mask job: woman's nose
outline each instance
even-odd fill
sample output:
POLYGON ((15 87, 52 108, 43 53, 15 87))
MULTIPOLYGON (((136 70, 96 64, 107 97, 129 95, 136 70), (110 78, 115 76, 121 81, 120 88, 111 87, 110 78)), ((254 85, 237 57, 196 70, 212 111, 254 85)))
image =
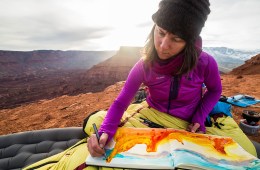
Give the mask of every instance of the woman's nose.
POLYGON ((162 40, 160 45, 162 49, 169 49, 170 47, 170 42, 169 38, 165 37, 162 39, 162 40))

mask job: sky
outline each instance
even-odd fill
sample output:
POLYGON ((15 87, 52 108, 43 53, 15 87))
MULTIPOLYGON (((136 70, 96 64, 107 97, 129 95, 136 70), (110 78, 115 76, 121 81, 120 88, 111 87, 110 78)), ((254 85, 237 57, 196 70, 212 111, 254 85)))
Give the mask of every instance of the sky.
MULTIPOLYGON (((0 50, 26 51, 37 50, 86 50, 90 51, 95 50, 118 50, 120 46, 143 46, 148 35, 153 25, 151 16, 158 8, 159 0, 0 0, 0 50)), ((204 47, 225 47, 246 50, 251 50, 260 49, 260 0, 210 0, 211 6, 211 12, 201 33, 204 47)))

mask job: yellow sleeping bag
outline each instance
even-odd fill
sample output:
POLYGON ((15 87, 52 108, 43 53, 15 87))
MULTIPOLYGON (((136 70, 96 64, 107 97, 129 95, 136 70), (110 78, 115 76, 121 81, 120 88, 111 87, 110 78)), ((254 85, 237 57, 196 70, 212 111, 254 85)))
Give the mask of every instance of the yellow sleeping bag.
MULTIPOLYGON (((80 165, 84 164, 85 160, 89 153, 87 149, 86 139, 83 139, 73 146, 62 152, 58 154, 42 160, 31 165, 25 168, 25 170, 36 169, 43 170, 62 170, 60 169, 69 170, 79 169, 92 170, 116 170, 120 168, 97 167, 93 166, 88 166, 84 168, 81 168, 80 165)), ((126 127, 130 127, 147 128, 148 126, 144 125, 140 120, 140 118, 144 118, 156 123, 165 127, 179 129, 186 129, 189 123, 180 119, 167 114, 148 107, 147 103, 145 101, 140 104, 133 104, 128 107, 123 116, 121 120, 120 126, 126 127)), ((238 143, 247 151, 253 155, 257 157, 256 149, 252 143, 243 132, 239 127, 235 121, 230 117, 221 117, 216 120, 216 123, 222 123, 221 129, 213 125, 212 127, 206 127, 206 133, 209 134, 223 136, 227 136, 232 138, 238 143)), ((89 117, 88 121, 85 127, 84 131, 89 135, 93 134, 94 132, 92 125, 94 122, 99 128, 107 112, 105 111, 100 111, 89 117)))

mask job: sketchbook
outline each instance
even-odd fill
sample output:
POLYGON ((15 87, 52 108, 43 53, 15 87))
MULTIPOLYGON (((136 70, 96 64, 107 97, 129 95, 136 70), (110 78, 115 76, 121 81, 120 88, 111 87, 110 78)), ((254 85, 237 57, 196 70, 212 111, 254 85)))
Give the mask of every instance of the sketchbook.
POLYGON ((86 160, 86 164, 90 165, 123 168, 144 169, 193 169, 202 170, 215 169, 219 170, 228 169, 260 169, 260 160, 247 152, 237 143, 231 138, 212 135, 192 133, 183 130, 156 128, 128 128, 120 127, 117 131, 113 139, 109 142, 105 148, 107 159, 104 157, 92 157, 89 155, 86 160))

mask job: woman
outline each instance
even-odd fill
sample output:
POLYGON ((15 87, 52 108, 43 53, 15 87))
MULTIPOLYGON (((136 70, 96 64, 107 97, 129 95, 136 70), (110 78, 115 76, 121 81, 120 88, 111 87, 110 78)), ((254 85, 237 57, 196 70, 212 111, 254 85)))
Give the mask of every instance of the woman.
MULTIPOLYGON (((144 49, 144 57, 137 62, 130 72, 125 84, 119 95, 109 109, 105 118, 99 130, 101 137, 98 142, 95 135, 90 136, 88 140, 88 149, 91 155, 95 157, 103 156, 104 152, 103 147, 114 135, 122 117, 129 104, 142 83, 148 87, 149 93, 147 97, 147 107, 155 113, 171 115, 177 122, 171 126, 163 125, 167 127, 185 129, 191 132, 207 133, 212 134, 235 137, 225 132, 212 129, 206 129, 204 123, 208 115, 220 97, 222 90, 221 82, 217 64, 213 57, 202 51, 202 41, 200 37, 200 33, 210 11, 209 7, 210 5, 208 0, 162 0, 159 5, 159 9, 152 17, 154 24, 144 49), (203 82, 206 86, 208 91, 202 96, 202 86, 203 82), (178 122, 188 122, 189 123, 180 127, 178 122)), ((244 134, 243 138, 235 140, 243 146, 248 146, 248 139, 244 134), (247 141, 247 143, 242 142, 247 141)), ((256 155, 254 147, 250 143, 250 149, 246 149, 254 155, 256 155)), ((231 123, 236 124, 232 118, 231 123)))
POLYGON ((84 139, 65 151, 31 165, 24 169, 37 169, 34 167, 40 167, 44 169, 81 169, 86 167, 90 169, 100 169, 99 167, 87 166, 85 160, 89 153, 94 157, 99 157, 105 154, 103 147, 112 138, 116 131, 118 126, 131 127, 148 127, 141 122, 139 118, 146 118, 164 127, 180 129, 184 129, 193 132, 212 134, 231 137, 250 153, 256 156, 256 151, 253 145, 231 117, 220 117, 215 121, 224 125, 220 129, 216 127, 205 127, 204 122, 206 118, 220 97, 222 88, 217 64, 213 57, 202 51, 202 41, 199 35, 210 11, 208 0, 162 0, 159 5, 159 9, 152 17, 154 25, 144 48, 144 57, 137 62, 130 72, 125 84, 119 95, 107 112, 101 111, 94 114, 89 117, 85 128, 85 132, 90 135, 88 139, 84 139), (133 104, 129 105, 142 83, 148 87, 147 100, 139 104, 133 104), (93 123, 100 127, 99 132, 100 136, 100 140, 98 141, 93 129, 93 123), (208 90, 202 95, 202 86, 203 82, 208 90), (87 142, 88 151, 86 148, 85 142, 87 142))

